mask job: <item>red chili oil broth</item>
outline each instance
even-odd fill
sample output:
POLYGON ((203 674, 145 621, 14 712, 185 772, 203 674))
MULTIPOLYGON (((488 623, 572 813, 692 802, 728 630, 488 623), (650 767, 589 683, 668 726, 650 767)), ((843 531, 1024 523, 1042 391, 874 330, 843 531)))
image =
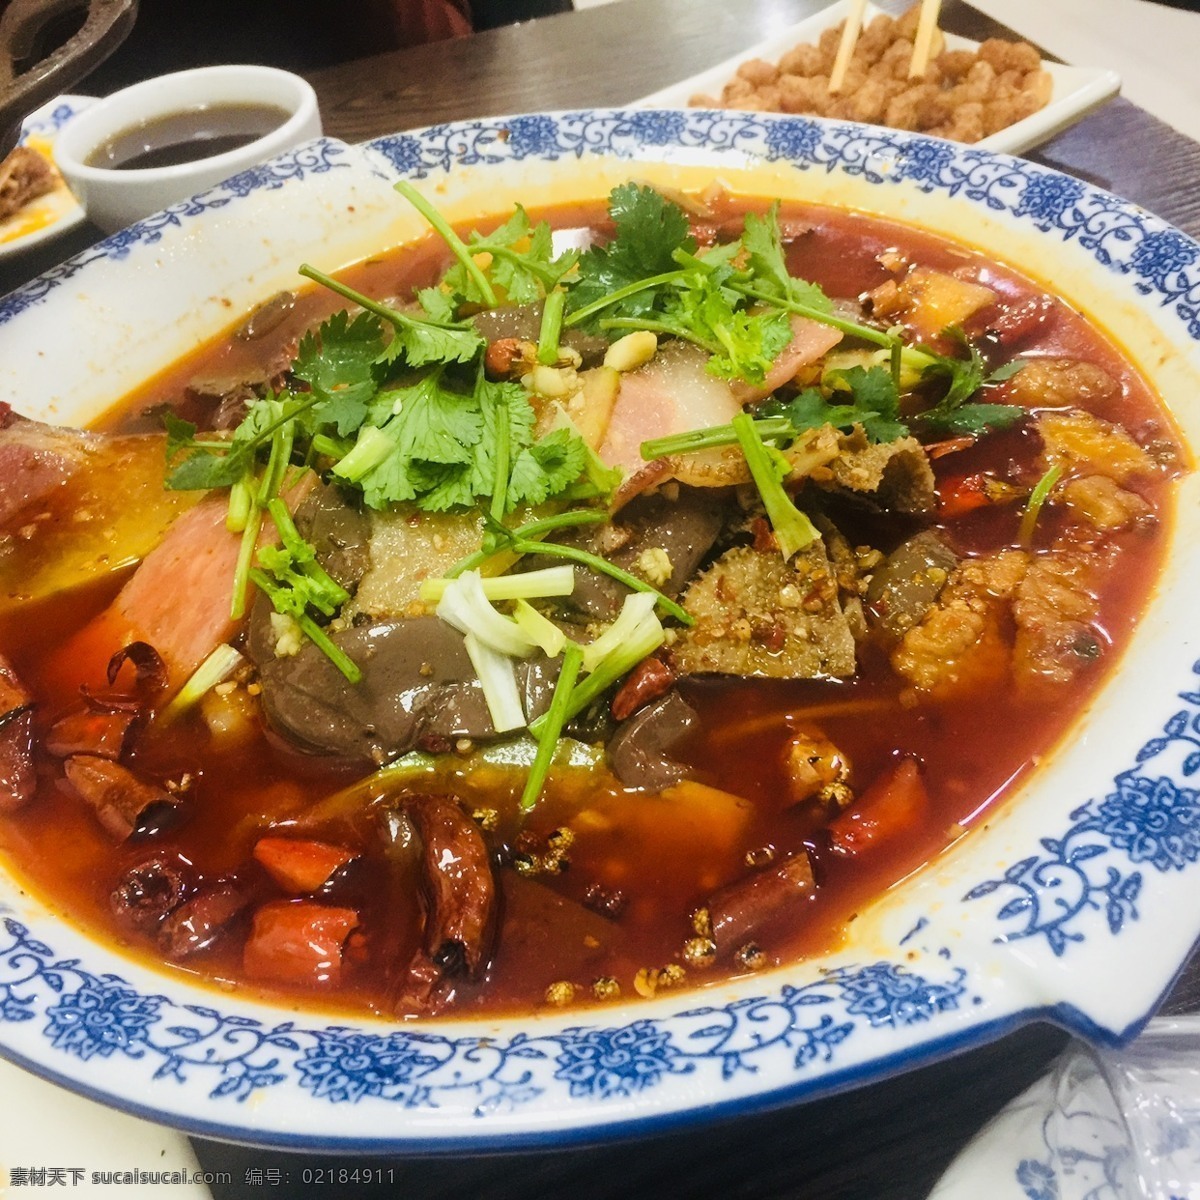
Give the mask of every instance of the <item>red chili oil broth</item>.
MULTIPOLYGON (((1157 577, 1167 540, 1171 484, 1158 480, 1139 488, 1159 516, 1155 525, 1116 534, 1124 569, 1111 573, 1100 602, 1101 659, 1049 693, 1028 694, 1009 682, 945 702, 903 703, 902 686, 877 646, 860 647, 860 674, 851 681, 693 680, 680 687, 701 718, 682 755, 709 785, 745 799, 745 807, 689 810, 679 803, 556 775, 524 828, 537 839, 570 820, 577 831, 568 871, 527 881, 505 868, 507 908, 498 953, 485 982, 459 986, 454 1013, 538 1008, 550 983, 567 978, 585 990, 595 977, 614 977, 630 999, 636 972, 676 961, 692 931, 689 914, 717 887, 745 873, 748 855, 812 850, 819 886, 803 922, 765 949, 773 962, 818 954, 837 946, 862 907, 935 856, 998 802, 1059 744, 1117 659, 1157 577), (784 743, 796 729, 820 729, 851 760, 856 795, 900 756, 916 757, 932 803, 917 833, 853 858, 831 850, 818 804, 791 805, 783 765, 784 743), (627 898, 617 922, 572 905, 550 931, 555 895, 578 903, 596 885, 627 898)), ((305 812, 356 778, 284 746, 263 730, 222 758, 209 753, 207 730, 193 717, 140 752, 135 765, 160 778, 193 774, 192 818, 176 832, 152 843, 114 845, 44 760, 41 794, 26 809, 0 822, 0 846, 34 890, 56 910, 121 950, 161 968, 155 946, 115 922, 108 898, 122 871, 160 849, 184 857, 208 880, 245 866, 256 838, 278 822, 304 821, 305 812)), ((343 900, 362 905, 361 936, 351 937, 339 990, 276 987, 244 977, 240 960, 246 917, 213 948, 172 969, 279 1001, 347 1012, 393 1014, 388 971, 406 960, 420 940, 415 867, 385 865, 379 856, 360 864, 343 900)), ((859 215, 790 204, 782 212, 789 227, 809 229, 791 243, 791 269, 837 296, 855 296, 889 277, 876 256, 889 248, 936 270, 967 269, 1011 301, 1043 290, 1015 272, 929 234, 859 215)), ((186 383, 198 373, 233 376, 343 303, 325 290, 308 290, 276 330, 252 342, 224 335, 154 378, 97 422, 100 428, 127 431, 154 428, 162 404, 195 418, 186 383)), ((125 578, 114 576, 92 587, 0 617, 0 648, 37 695, 40 730, 77 699, 45 690, 40 658, 103 608, 125 578)), ((1080 315, 1058 301, 1031 350, 1092 360, 1121 383, 1120 411, 1095 410, 1147 441, 1172 439, 1171 423, 1142 378, 1080 315)), ((428 240, 395 256, 384 256, 343 272, 347 283, 374 296, 393 297, 434 281, 445 265, 444 247, 428 240)), ((1020 464, 1035 476, 1036 437, 1020 427, 933 463, 939 479, 1020 464)), ((960 553, 983 553, 1015 543, 1020 505, 973 512, 942 532, 960 553)), ((558 227, 605 228, 599 207, 544 214, 558 227)), ((439 783, 473 805, 487 803, 458 777, 465 765, 450 760, 439 783)), ((706 971, 688 970, 688 985, 714 983, 739 971, 728 961, 706 971)), ((360 818, 334 818, 306 832, 338 839, 360 818)), ((495 838, 511 847, 519 828, 511 802, 495 838)), ((1038 539, 1053 534, 1056 517, 1043 512, 1038 539)), ((505 781, 510 798, 520 781, 505 781)))

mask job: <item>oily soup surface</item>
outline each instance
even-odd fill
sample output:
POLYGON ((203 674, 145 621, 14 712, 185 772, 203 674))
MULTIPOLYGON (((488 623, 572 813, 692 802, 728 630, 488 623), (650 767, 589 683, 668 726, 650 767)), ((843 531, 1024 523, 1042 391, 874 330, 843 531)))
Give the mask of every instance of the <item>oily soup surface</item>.
MULTIPOLYGON (((1124 430, 1146 452, 1147 469, 1122 476, 1120 490, 1137 498, 1136 517, 1104 530, 1082 520, 1080 505, 1049 502, 1038 516, 1032 548, 1018 549, 1027 497, 1045 472, 1044 430, 1033 417, 971 443, 942 438, 932 464, 941 506, 928 516, 898 515, 838 497, 821 505, 868 569, 921 529, 933 531, 961 561, 995 561, 1010 549, 1034 563, 1056 545, 1084 546, 1094 562, 1081 589, 1091 600, 1075 616, 1071 669, 1052 682, 1019 673, 1013 650, 1027 631, 1017 601, 993 605, 979 589, 990 658, 969 663, 952 683, 921 688, 894 667, 895 642, 873 633, 858 642, 853 678, 786 680, 692 674, 674 683, 697 717, 673 755, 692 777, 659 793, 626 790, 608 770, 553 770, 537 807, 521 816, 521 769, 478 763, 460 743, 399 789, 454 796, 479 823, 498 883, 498 928, 488 962, 473 980, 460 973, 438 1002, 441 1012, 514 1011, 543 1005, 552 986, 571 983, 575 1003, 615 994, 650 994, 658 982, 698 985, 835 946, 861 907, 959 837, 1055 746, 1113 665, 1154 583, 1166 539, 1171 479, 1180 469, 1170 425, 1144 380, 1084 318, 1011 270, 926 234, 861 216, 790 206, 781 213, 791 272, 850 302, 917 267, 991 288, 997 296, 966 328, 997 356, 1087 363, 1114 384, 1073 397, 1047 391, 1031 412, 1081 409, 1124 430), (815 880, 801 904, 753 926, 753 936, 710 959, 694 949, 711 932, 692 916, 728 886, 806 854, 815 880), (803 744, 836 748, 846 792, 800 795, 797 757, 803 744), (892 808, 884 807, 855 825, 856 806, 890 788, 892 808), (921 786, 896 800, 896 767, 907 762, 921 786)), ((182 819, 115 841, 63 777, 55 757, 39 750, 37 799, 0 820, 0 846, 19 874, 58 910, 123 951, 162 964, 163 930, 134 923, 113 896, 148 862, 165 864, 191 896, 231 880, 250 897, 210 940, 174 962, 178 969, 314 1006, 387 1014, 414 1009, 398 976, 420 947, 431 901, 410 828, 396 818, 395 788, 351 788, 373 768, 307 753, 266 727, 252 677, 227 692, 223 722, 210 704, 139 740, 132 761, 139 775, 181 788, 187 799, 182 819), (343 947, 335 965, 302 978, 247 947, 260 913, 301 896, 340 914, 341 926, 316 932, 343 947), (346 852, 311 889, 282 886, 254 852, 264 835, 304 840, 346 852)), ((255 337, 225 337, 165 372, 109 414, 104 429, 126 433, 158 429, 164 404, 205 428, 221 386, 194 381, 265 379, 281 369, 301 332, 344 303, 318 290, 262 320, 255 337)), ((128 570, 0 614, 0 649, 33 693, 39 735, 79 704, 79 680, 63 669, 60 649, 109 606, 128 570)), ((347 271, 345 279, 373 296, 396 297, 436 280, 446 263, 444 248, 431 242, 347 271)), ((605 227, 599 211, 549 214, 556 227, 605 227)), ((71 522, 70 484, 41 521, 71 522)), ((706 232, 740 230, 740 209, 713 218, 706 232)))

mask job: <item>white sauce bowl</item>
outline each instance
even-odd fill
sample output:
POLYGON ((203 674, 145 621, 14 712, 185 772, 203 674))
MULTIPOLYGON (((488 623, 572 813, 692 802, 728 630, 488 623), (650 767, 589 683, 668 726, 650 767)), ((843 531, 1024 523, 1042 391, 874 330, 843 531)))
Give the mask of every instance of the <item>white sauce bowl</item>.
POLYGON ((86 211, 88 219, 109 234, 319 135, 322 131, 316 96, 308 82, 286 71, 259 65, 221 65, 197 68, 153 78, 116 92, 89 108, 62 130, 55 147, 55 160, 69 186, 86 211), (187 110, 233 105, 270 105, 290 114, 284 122, 259 138, 235 149, 176 165, 136 169, 89 165, 89 160, 113 138, 141 124, 187 110))

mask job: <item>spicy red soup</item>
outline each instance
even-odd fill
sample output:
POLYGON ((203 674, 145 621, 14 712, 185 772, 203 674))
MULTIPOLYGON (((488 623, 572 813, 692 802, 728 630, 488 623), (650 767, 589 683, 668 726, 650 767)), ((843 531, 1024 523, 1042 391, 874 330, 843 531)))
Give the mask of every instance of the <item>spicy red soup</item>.
POLYGON ((365 263, 314 291, 272 298, 233 331, 145 386, 88 435, 7 417, 2 450, 38 467, 0 497, 2 543, 0 844, 18 871, 66 915, 141 958, 311 1005, 402 1016, 579 1004, 697 986, 834 947, 862 906, 958 838, 1053 748, 1118 657, 1156 576, 1181 452, 1149 386, 1087 319, 1009 268, 930 235, 856 214, 708 198, 687 206, 629 184, 598 209, 511 220, 365 263), (113 460, 146 484, 117 505, 113 460), (165 491, 156 484, 170 414, 165 491), (115 507, 144 519, 112 526, 115 507))

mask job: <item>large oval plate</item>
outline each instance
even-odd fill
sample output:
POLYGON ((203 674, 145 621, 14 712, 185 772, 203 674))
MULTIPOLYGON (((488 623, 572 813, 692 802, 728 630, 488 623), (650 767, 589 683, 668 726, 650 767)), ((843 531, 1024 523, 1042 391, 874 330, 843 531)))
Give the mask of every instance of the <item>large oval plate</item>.
MULTIPOLYGON (((1050 762, 953 846, 862 914, 838 954, 668 999, 506 1020, 350 1024, 198 986, 182 974, 152 971, 93 940, 0 874, 0 1051, 34 1071, 113 1104, 199 1133, 279 1146, 375 1151, 502 1147, 595 1138, 810 1096, 872 1079, 998 1036, 1016 1024, 1046 1017, 1103 1042, 1131 1037, 1152 1010, 1200 934, 1200 689, 1195 612, 1200 477, 1182 481, 1165 576, 1118 669, 1050 762)), ((516 201, 541 204, 595 199, 626 178, 697 190, 718 179, 736 192, 846 205, 946 232, 1045 280, 1118 340, 1160 389, 1190 446, 1200 445, 1200 245, 1132 206, 1071 178, 1008 157, 872 128, 748 114, 645 111, 535 115, 460 123, 381 139, 360 149, 323 139, 131 227, 0 302, 0 398, 31 415, 69 423, 94 417, 130 387, 295 278, 303 259, 331 270, 424 232, 389 184, 400 175, 415 181, 454 220, 506 211, 516 201)))

